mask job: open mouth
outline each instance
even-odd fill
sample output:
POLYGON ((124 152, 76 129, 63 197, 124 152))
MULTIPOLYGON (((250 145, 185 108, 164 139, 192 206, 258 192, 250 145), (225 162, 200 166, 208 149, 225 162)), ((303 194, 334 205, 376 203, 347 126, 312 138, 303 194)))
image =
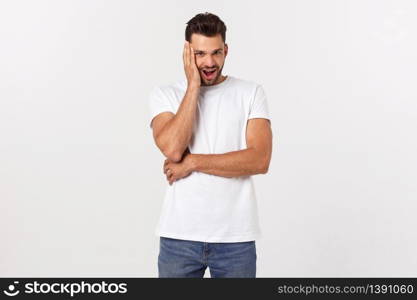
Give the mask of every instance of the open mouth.
POLYGON ((217 72, 217 69, 212 69, 214 70, 203 70, 202 72, 204 76, 207 80, 210 80, 214 78, 217 72))

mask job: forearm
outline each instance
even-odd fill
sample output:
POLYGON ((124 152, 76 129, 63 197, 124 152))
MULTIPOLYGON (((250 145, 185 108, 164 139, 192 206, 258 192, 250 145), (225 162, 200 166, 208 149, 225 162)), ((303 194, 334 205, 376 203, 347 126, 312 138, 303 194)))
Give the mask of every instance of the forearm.
POLYGON ((236 177, 253 175, 258 174, 263 174, 267 172, 269 163, 269 159, 267 156, 253 148, 250 148, 242 150, 230 152, 222 154, 191 154, 192 167, 192 171, 196 171, 218 176, 227 177, 236 177))
POLYGON ((198 103, 199 87, 189 86, 179 107, 174 117, 166 123, 157 138, 161 148, 165 150, 164 152, 175 161, 179 161, 190 142, 192 136, 194 123, 195 123, 196 113, 198 103))

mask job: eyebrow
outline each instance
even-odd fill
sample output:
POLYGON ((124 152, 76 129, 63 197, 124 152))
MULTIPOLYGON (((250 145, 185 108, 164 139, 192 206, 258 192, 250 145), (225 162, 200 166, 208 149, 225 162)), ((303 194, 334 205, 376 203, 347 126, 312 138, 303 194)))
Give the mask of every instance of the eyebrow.
MULTIPOLYGON (((221 48, 219 48, 214 50, 213 49, 212 53, 224 50, 221 48)), ((196 50, 193 52, 198 53, 207 53, 204 51, 200 50, 196 50)))

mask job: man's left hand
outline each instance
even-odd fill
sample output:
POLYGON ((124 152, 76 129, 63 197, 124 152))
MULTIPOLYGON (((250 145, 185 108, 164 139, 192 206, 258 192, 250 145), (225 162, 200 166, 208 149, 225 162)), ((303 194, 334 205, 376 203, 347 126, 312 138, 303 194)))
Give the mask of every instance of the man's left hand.
POLYGON ((192 154, 188 153, 186 153, 182 160, 178 162, 174 162, 168 159, 165 160, 163 169, 167 179, 168 181, 171 186, 173 182, 185 177, 186 177, 193 171, 193 167, 192 154))

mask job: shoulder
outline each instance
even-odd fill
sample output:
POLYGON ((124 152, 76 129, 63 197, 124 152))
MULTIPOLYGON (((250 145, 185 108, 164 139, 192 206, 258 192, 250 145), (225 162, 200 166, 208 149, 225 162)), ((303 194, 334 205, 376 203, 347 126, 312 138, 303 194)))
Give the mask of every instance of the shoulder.
POLYGON ((172 82, 153 86, 153 90, 158 90, 164 93, 177 92, 185 91, 186 87, 186 81, 184 80, 178 80, 172 82))
POLYGON ((184 80, 178 80, 173 82, 164 84, 154 85, 151 89, 151 93, 150 91, 151 96, 157 96, 162 97, 164 96, 169 98, 178 95, 185 93, 186 89, 186 81, 184 80))
POLYGON ((231 77, 231 86, 235 87, 248 92, 253 93, 257 90, 257 89, 263 87, 258 82, 250 80, 240 78, 236 77, 231 77))

